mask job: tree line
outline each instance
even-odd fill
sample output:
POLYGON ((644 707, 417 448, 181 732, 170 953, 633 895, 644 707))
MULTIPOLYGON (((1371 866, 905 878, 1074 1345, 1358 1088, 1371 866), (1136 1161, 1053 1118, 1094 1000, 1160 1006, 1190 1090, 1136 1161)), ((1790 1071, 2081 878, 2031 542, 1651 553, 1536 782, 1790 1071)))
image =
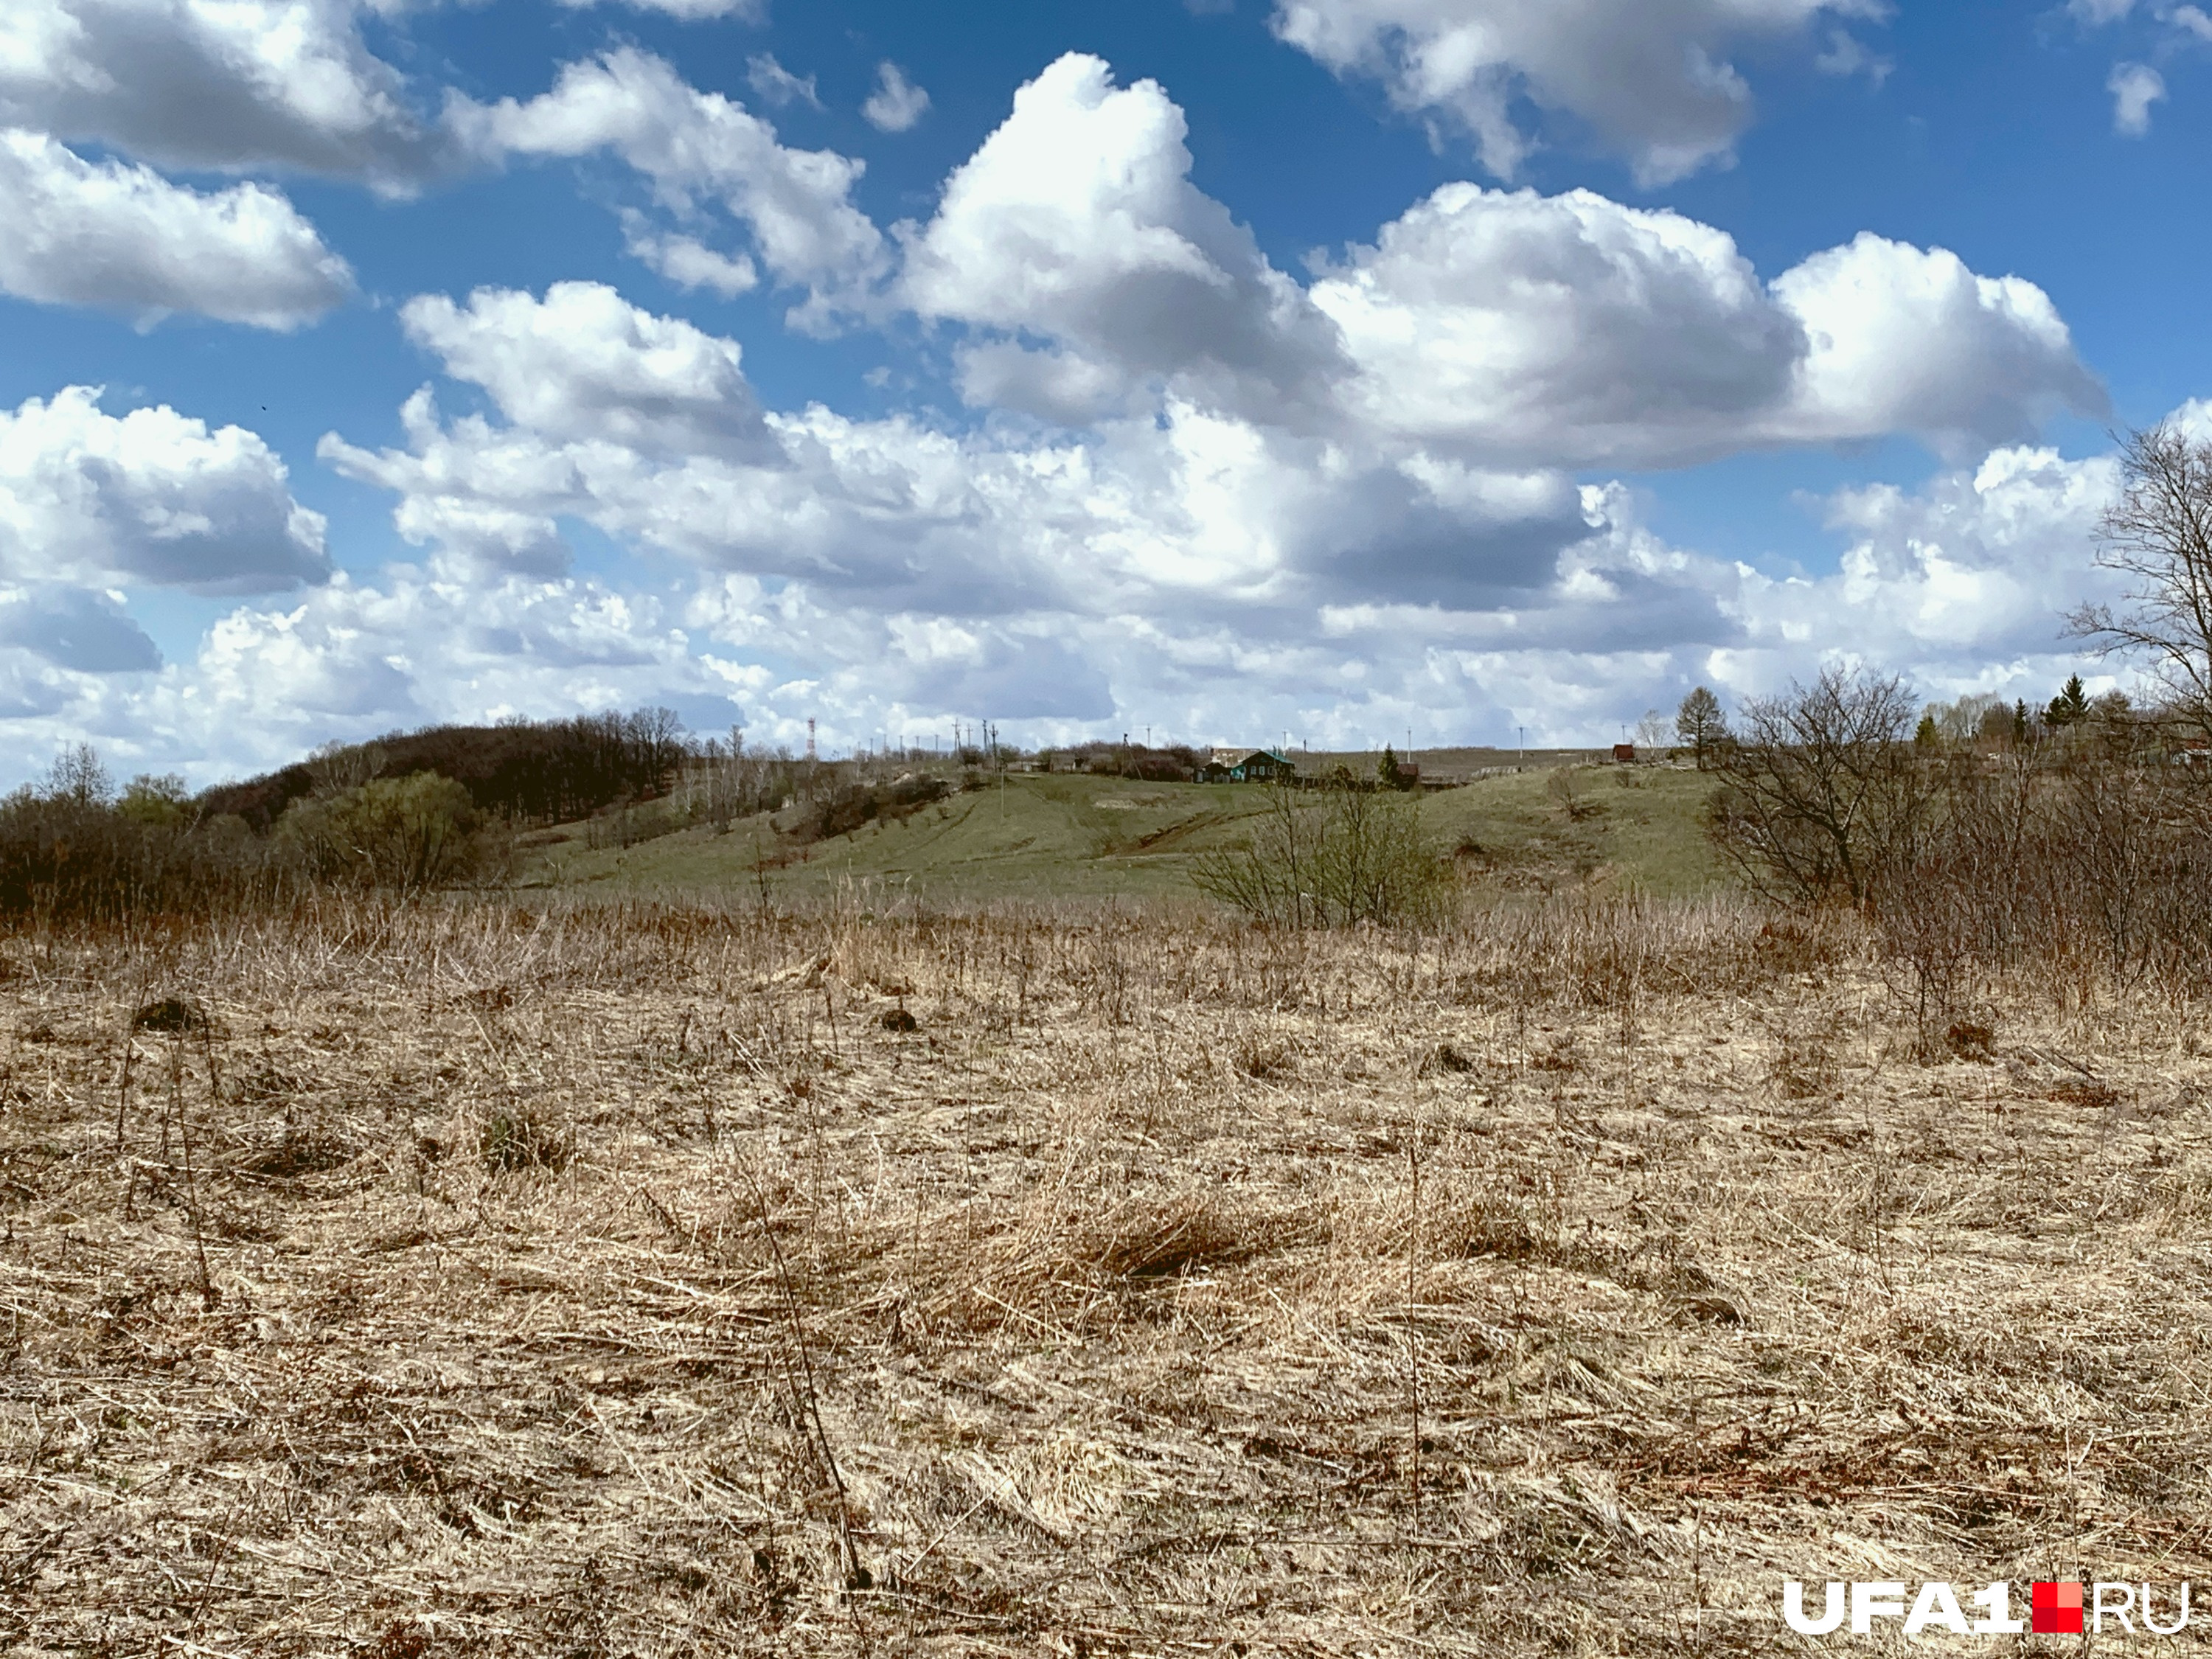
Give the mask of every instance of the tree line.
POLYGON ((671 708, 648 708, 628 714, 612 712, 557 720, 515 720, 489 726, 446 725, 387 736, 366 744, 327 745, 307 760, 241 782, 217 786, 197 799, 207 815, 235 815, 257 831, 268 831, 298 799, 374 779, 432 772, 462 787, 474 811, 523 826, 572 821, 614 805, 659 797, 672 786, 690 751, 681 720, 671 708))

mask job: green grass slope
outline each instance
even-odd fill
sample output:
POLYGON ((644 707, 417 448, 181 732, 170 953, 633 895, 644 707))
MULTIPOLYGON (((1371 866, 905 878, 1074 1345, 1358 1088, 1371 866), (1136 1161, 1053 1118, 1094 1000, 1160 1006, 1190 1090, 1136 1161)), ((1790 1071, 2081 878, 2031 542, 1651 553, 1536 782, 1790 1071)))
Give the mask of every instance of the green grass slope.
MULTIPOLYGON (((954 797, 897 822, 878 822, 792 853, 792 862, 757 872, 763 853, 783 854, 768 819, 742 820, 720 835, 702 827, 622 849, 590 849, 580 827, 561 832, 535 848, 526 878, 532 884, 615 892, 766 894, 779 902, 824 896, 848 885, 948 905, 1007 900, 1188 898, 1193 860, 1249 832, 1264 797, 1254 786, 1143 783, 1079 775, 1020 775, 954 797)), ((1692 895, 1725 883, 1698 823, 1711 780, 1674 768, 1580 767, 1506 774, 1421 797, 1420 809, 1432 842, 1475 879, 1504 890, 1556 890, 1585 884, 1636 885, 1658 895, 1692 895)))

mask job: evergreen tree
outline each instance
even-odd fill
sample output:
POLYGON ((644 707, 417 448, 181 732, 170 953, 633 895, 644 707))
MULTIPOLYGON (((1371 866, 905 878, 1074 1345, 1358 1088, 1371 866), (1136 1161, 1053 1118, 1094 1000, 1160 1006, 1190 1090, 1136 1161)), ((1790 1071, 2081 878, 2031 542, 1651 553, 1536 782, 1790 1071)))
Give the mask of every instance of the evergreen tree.
POLYGON ((1727 721, 1718 700, 1711 690, 1700 684, 1685 697, 1675 719, 1675 731, 1681 745, 1692 750, 1698 769, 1705 770, 1709 756, 1729 738, 1727 721))

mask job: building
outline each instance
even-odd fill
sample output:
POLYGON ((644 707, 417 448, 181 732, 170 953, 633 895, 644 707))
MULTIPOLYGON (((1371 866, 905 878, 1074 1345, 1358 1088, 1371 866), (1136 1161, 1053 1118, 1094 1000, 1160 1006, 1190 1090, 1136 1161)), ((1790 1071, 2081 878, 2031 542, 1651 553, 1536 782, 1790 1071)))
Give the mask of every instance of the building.
POLYGON ((1208 764, 1200 772, 1200 781, 1213 782, 1254 782, 1289 781, 1296 776, 1296 765, 1279 751, 1265 750, 1215 748, 1208 764))
POLYGON ((1632 764, 1636 762, 1636 748, 1632 743, 1617 743, 1613 747, 1613 758, 1617 763, 1632 764))

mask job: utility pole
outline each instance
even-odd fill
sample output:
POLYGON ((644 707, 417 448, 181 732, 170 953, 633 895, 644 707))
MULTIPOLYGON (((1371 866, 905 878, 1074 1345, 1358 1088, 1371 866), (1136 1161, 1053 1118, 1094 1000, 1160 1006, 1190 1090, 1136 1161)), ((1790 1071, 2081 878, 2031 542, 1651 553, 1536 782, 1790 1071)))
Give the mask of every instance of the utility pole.
POLYGON ((817 722, 814 717, 809 716, 807 722, 807 736, 805 757, 810 765, 814 763, 817 757, 816 732, 817 722))

